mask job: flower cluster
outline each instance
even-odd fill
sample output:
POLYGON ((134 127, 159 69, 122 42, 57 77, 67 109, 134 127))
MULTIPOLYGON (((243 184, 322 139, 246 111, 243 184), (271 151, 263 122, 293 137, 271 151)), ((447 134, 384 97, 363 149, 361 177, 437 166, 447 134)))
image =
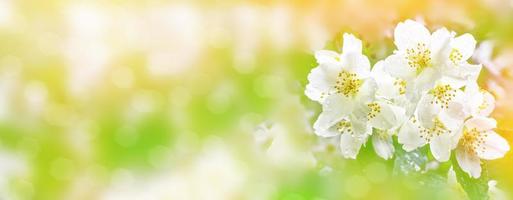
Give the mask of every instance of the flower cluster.
POLYGON ((481 173, 480 159, 488 160, 500 158, 510 149, 506 140, 493 131, 496 127, 496 121, 489 117, 494 108, 494 97, 488 92, 480 88, 476 82, 482 66, 468 63, 477 43, 471 34, 465 34, 458 36, 445 28, 438 29, 432 33, 423 25, 414 21, 408 20, 398 24, 394 31, 394 42, 397 49, 390 56, 378 62, 372 67, 367 57, 362 54, 362 42, 351 34, 344 34, 342 53, 325 50, 314 52, 318 65, 309 74, 305 94, 312 100, 322 104, 322 112, 314 124, 314 130, 317 135, 323 137, 339 137, 342 157, 355 159, 361 147, 370 139, 377 154, 386 160, 394 156, 393 136, 397 136, 397 140, 405 151, 410 151, 428 145, 434 158, 441 162, 448 161, 453 150, 460 167, 471 176, 477 178, 481 173))

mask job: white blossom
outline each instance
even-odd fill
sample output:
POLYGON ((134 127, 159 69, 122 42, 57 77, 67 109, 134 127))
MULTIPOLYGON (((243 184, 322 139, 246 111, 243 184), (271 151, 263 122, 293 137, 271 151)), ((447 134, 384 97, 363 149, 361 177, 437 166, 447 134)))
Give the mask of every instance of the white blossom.
POLYGON ((463 171, 467 172, 471 177, 478 178, 481 174, 481 159, 488 160, 494 160, 503 157, 510 148, 507 141, 494 131, 493 130, 496 126, 496 121, 491 118, 481 117, 477 116, 467 120, 461 134, 462 134, 456 149, 456 157, 459 164, 463 171))
POLYGON ((335 51, 323 50, 315 51, 315 57, 319 66, 313 69, 308 76, 309 83, 306 87, 305 94, 311 99, 323 103, 329 95, 339 93, 346 97, 355 96, 359 92, 365 78, 369 77, 370 67, 370 63, 367 57, 362 54, 362 45, 361 41, 351 34, 343 34, 344 41, 341 55, 335 51))
POLYGON ((361 41, 352 35, 348 34, 343 34, 344 42, 341 54, 331 51, 322 50, 316 52, 315 56, 320 66, 314 68, 308 76, 309 83, 306 87, 305 94, 311 99, 320 102, 323 106, 323 111, 318 118, 314 125, 314 129, 316 134, 323 137, 332 137, 340 135, 340 143, 342 155, 347 158, 355 158, 361 146, 372 132, 372 128, 363 120, 358 116, 352 113, 358 108, 364 108, 365 103, 370 103, 373 99, 376 86, 375 82, 370 77, 370 63, 367 57, 362 54, 362 46, 361 41))
POLYGON ((411 20, 407 20, 398 24, 394 31, 394 42, 397 49, 385 59, 377 62, 371 70, 369 60, 362 53, 362 42, 351 34, 344 34, 344 42, 341 54, 331 51, 321 50, 314 54, 319 65, 310 72, 305 92, 306 96, 322 105, 322 111, 314 125, 314 131, 318 136, 340 138, 340 150, 343 157, 355 159, 361 147, 370 139, 377 154, 384 159, 392 158, 394 153, 393 137, 397 135, 398 141, 407 152, 429 144, 433 157, 440 162, 448 161, 453 150, 462 169, 474 177, 480 177, 480 159, 490 160, 502 157, 509 150, 509 146, 505 140, 492 130, 496 127, 495 120, 489 117, 495 106, 495 99, 490 93, 479 88, 477 79, 482 68, 480 64, 471 64, 467 61, 474 53, 476 42, 471 34, 463 34, 459 36, 445 28, 440 28, 432 33, 420 23, 411 20))
POLYGON ((455 38, 455 33, 443 28, 437 30, 431 34, 422 24, 409 20, 398 24, 394 33, 394 37, 397 50, 384 61, 384 70, 401 81, 408 89, 404 91, 411 103, 415 105, 415 111, 408 121, 401 129, 398 135, 399 141, 407 151, 429 144, 433 155, 439 162, 447 161, 450 157, 451 152, 456 146, 459 136, 458 132, 463 123, 465 114, 462 114, 469 103, 463 90, 466 82, 475 82, 481 69, 481 65, 471 65, 467 61, 472 55, 476 46, 476 42, 470 34, 464 34, 455 38))
POLYGON ((420 23, 411 20, 407 20, 398 24, 394 32, 394 42, 397 48, 394 54, 385 59, 385 70, 391 73, 394 77, 402 79, 415 88, 415 92, 421 93, 434 86, 435 81, 443 77, 450 80, 455 84, 462 86, 467 79, 472 78, 477 78, 481 65, 470 65, 467 61, 474 51, 476 42, 470 34, 465 34, 458 37, 454 37, 455 33, 451 32, 444 28, 439 29, 431 34, 429 30, 420 23))

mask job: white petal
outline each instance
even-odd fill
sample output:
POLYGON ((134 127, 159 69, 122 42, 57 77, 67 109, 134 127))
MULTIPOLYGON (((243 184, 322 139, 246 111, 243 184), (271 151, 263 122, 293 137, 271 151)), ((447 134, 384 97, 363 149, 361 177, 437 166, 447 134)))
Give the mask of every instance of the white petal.
POLYGON ((416 75, 416 69, 409 66, 406 58, 405 55, 401 54, 393 54, 385 59, 383 65, 384 63, 384 70, 392 76, 395 77, 403 79, 413 79, 416 75))
MULTIPOLYGON (((405 116, 411 117, 414 113, 418 102, 418 100, 414 100, 409 97, 403 96, 404 97, 396 98, 394 102, 398 105, 402 106, 405 110, 405 116)), ((418 96, 416 95, 411 95, 416 97, 418 96)))
POLYGON ((348 53, 359 53, 359 55, 362 51, 362 41, 357 38, 354 35, 346 33, 343 36, 343 48, 342 52, 345 54, 348 53))
POLYGON ((432 68, 425 68, 417 77, 415 83, 415 89, 418 91, 422 92, 426 91, 430 89, 435 85, 436 81, 436 80, 440 79, 441 75, 438 71, 432 68))
POLYGON ((321 103, 327 97, 329 93, 333 90, 336 79, 338 73, 336 69, 336 66, 332 66, 332 64, 325 63, 315 68, 309 73, 308 78, 309 83, 307 85, 305 91, 305 95, 311 99, 317 101, 321 103))
POLYGON ((410 116, 406 113, 406 109, 404 107, 396 106, 391 106, 391 108, 394 114, 394 121, 395 119, 394 126, 390 129, 394 129, 394 130, 398 128, 404 124, 404 123, 408 118, 410 116))
POLYGON ((389 79, 385 80, 387 81, 381 80, 381 82, 378 82, 377 85, 376 95, 380 97, 383 97, 387 99, 392 99, 399 98, 400 94, 401 96, 400 90, 400 86, 394 85, 395 79, 391 79, 393 78, 389 79))
POLYGON ((353 101, 347 97, 337 94, 333 94, 328 96, 323 105, 323 110, 314 124, 314 129, 325 130, 337 123, 342 119, 352 112, 353 107, 353 101))
POLYGON ((457 130, 461 129, 464 124, 463 123, 464 118, 460 118, 451 116, 449 112, 446 111, 448 110, 442 110, 437 116, 440 121, 441 122, 442 122, 447 129, 453 131, 453 132, 457 130))
POLYGON ((458 184, 457 179, 455 171, 453 170, 453 166, 451 166, 448 171, 447 178, 447 183, 451 186, 458 186, 459 188, 459 182, 458 184))
POLYGON ((459 51, 462 55, 462 61, 466 61, 467 59, 471 57, 474 52, 476 45, 476 41, 472 35, 467 33, 455 38, 452 43, 453 48, 458 49, 459 51))
POLYGON ((322 64, 328 62, 338 62, 337 60, 339 56, 340 55, 336 52, 327 50, 319 50, 315 52, 315 57, 317 61, 318 64, 322 64))
POLYGON ((450 134, 450 138, 452 145, 451 149, 455 149, 459 144, 459 142, 461 138, 463 135, 463 133, 464 127, 460 127, 460 129, 456 130, 451 133, 450 134))
POLYGON ((329 128, 325 129, 314 129, 314 133, 319 136, 322 137, 333 137, 341 134, 340 133, 337 129, 335 124, 329 128))
POLYGON ((357 101, 364 103, 366 103, 374 98, 377 87, 377 86, 376 82, 372 79, 366 79, 360 88, 358 93, 356 97, 355 97, 357 101))
POLYGON ((391 105, 390 104, 379 101, 378 104, 381 108, 381 111, 373 118, 369 120, 369 124, 373 127, 377 128, 381 130, 389 130, 395 127, 399 126, 405 113, 403 108, 391 105))
POLYGON ((462 96, 456 96, 453 101, 450 102, 448 108, 443 111, 450 117, 461 121, 465 119, 470 115, 468 111, 468 102, 464 95, 460 95, 462 96))
POLYGON ((359 78, 366 78, 371 75, 370 74, 370 63, 367 57, 359 53, 356 53, 353 52, 349 53, 344 53, 341 57, 341 63, 344 69, 357 74, 359 78))
POLYGON ((483 66, 479 65, 474 65, 466 63, 461 63, 457 65, 450 64, 448 65, 444 65, 442 68, 445 78, 450 79, 452 79, 452 82, 457 82, 457 84, 462 85, 468 81, 476 81, 483 66))
POLYGON ((482 94, 476 81, 467 81, 466 86, 465 84, 465 89, 464 93, 465 93, 464 99, 462 99, 463 104, 464 103, 466 111, 464 112, 474 115, 478 115, 479 110, 479 106, 481 106, 484 98, 482 94))
POLYGON ((427 45, 430 39, 430 33, 428 29, 423 25, 417 22, 411 20, 407 20, 398 24, 394 31, 394 42, 399 50, 404 50, 408 48, 411 48, 415 46, 419 43, 423 43, 427 45))
POLYGON ((450 85, 453 88, 457 88, 457 89, 461 88, 466 85, 467 79, 455 77, 456 76, 443 76, 436 82, 438 83, 450 85))
POLYGON ((465 92, 469 94, 472 94, 473 95, 478 93, 480 89, 479 90, 479 86, 476 81, 470 80, 466 82, 465 88, 465 92))
POLYGON ((375 83, 382 84, 383 82, 387 82, 390 80, 388 79, 393 79, 386 71, 385 73, 384 65, 384 61, 378 61, 374 66, 371 71, 371 74, 372 78, 377 82, 375 83))
POLYGON ((483 100, 479 106, 478 107, 477 106, 478 110, 477 114, 481 116, 489 116, 493 111, 495 107, 495 99, 493 95, 487 91, 481 91, 483 99, 481 100, 483 100))
POLYGON ((433 137, 430 143, 430 146, 431 152, 434 158, 439 161, 442 162, 448 161, 450 157, 450 155, 452 148, 452 141, 449 134, 441 134, 443 135, 433 137))
POLYGON ((372 78, 376 81, 377 87, 376 95, 382 97, 389 99, 391 99, 395 98, 400 95, 399 88, 400 90, 399 85, 394 84, 398 79, 394 78, 387 73, 384 68, 384 61, 378 61, 380 62, 376 63, 372 69, 371 74, 372 78))
POLYGON ((416 110, 416 116, 417 116, 420 123, 423 127, 432 127, 434 122, 434 119, 437 117, 441 110, 441 107, 435 104, 432 104, 433 97, 428 94, 424 94, 421 98, 418 103, 416 110))
POLYGON ((491 118, 477 116, 470 119, 469 119, 465 122, 465 126, 470 129, 476 128, 479 131, 485 131, 493 129, 497 127, 497 123, 495 119, 491 118))
POLYGON ((434 64, 441 64, 440 60, 441 61, 444 60, 444 62, 448 56, 449 58, 450 49, 451 51, 449 44, 450 41, 453 36, 454 35, 445 28, 441 28, 437 30, 431 35, 431 44, 430 48, 434 64))
POLYGON ((306 86, 305 91, 305 95, 310 99, 317 102, 322 103, 325 97, 324 96, 325 92, 324 91, 314 87, 310 84, 306 86))
POLYGON ((508 142, 502 137, 495 132, 493 131, 488 131, 486 132, 486 136, 484 139, 483 147, 483 151, 478 151, 478 153, 479 157, 483 159, 490 160, 496 159, 504 157, 504 156, 510 149, 508 142))
POLYGON ((388 135, 373 134, 372 139, 373 146, 375 151, 378 155, 386 160, 387 160, 393 157, 394 150, 392 136, 388 135))
POLYGON ((414 123, 410 120, 409 120, 405 122, 405 123, 401 128, 398 134, 398 142, 403 145, 403 149, 406 151, 411 151, 426 144, 426 141, 422 138, 420 136, 420 131, 418 127, 418 124, 414 123))
POLYGON ((340 138, 340 146, 341 152, 343 157, 346 158, 356 159, 356 157, 362 145, 362 144, 366 141, 360 138, 354 137, 350 134, 345 133, 347 134, 342 134, 340 138))
POLYGON ((479 178, 481 173, 481 171, 480 160, 478 156, 469 152, 465 151, 466 150, 462 147, 458 147, 456 150, 456 156, 458 163, 462 170, 466 172, 471 176, 475 178, 479 178))
POLYGON ((361 120, 357 120, 356 118, 351 117, 351 123, 355 138, 356 137, 365 138, 368 136, 372 134, 372 127, 368 125, 365 121, 361 120))
POLYGON ((469 80, 473 81, 477 81, 477 80, 482 69, 482 65, 480 64, 475 65, 467 63, 465 63, 460 65, 463 76, 469 80))
POLYGON ((367 115, 369 111, 369 109, 366 103, 359 101, 358 102, 353 104, 354 108, 352 114, 351 112, 351 117, 357 120, 354 121, 359 121, 367 123, 367 115))
POLYGON ((379 61, 372 67, 372 71, 371 72, 373 77, 375 78, 379 78, 381 76, 387 76, 389 75, 385 72, 384 67, 384 62, 385 61, 381 60, 379 61))

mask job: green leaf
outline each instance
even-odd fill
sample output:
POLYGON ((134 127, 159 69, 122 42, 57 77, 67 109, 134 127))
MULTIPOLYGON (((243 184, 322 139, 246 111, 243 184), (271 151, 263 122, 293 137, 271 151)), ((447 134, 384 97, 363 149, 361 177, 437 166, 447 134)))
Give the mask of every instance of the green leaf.
POLYGON ((471 176, 461 169, 454 155, 452 158, 453 168, 455 172, 458 182, 462 187, 468 195, 469 199, 474 200, 485 200, 489 199, 488 192, 488 180, 489 182, 488 172, 485 164, 482 164, 482 172, 480 177, 476 179, 471 177, 471 176))

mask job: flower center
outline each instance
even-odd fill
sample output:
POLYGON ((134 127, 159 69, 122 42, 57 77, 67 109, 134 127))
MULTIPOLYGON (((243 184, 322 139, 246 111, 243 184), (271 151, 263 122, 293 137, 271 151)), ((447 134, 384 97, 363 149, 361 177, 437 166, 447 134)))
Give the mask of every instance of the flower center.
POLYGON ((367 104, 367 105, 370 110, 367 114, 367 119, 369 120, 375 118, 381 111, 381 107, 378 103, 374 102, 372 103, 367 104))
POLYGON ((462 56, 461 52, 457 49, 452 49, 450 53, 449 58, 452 62, 452 63, 456 65, 458 63, 462 60, 462 56))
POLYGON ((361 86, 363 82, 363 80, 357 78, 357 76, 355 73, 351 73, 346 71, 341 71, 338 75, 335 87, 337 93, 341 94, 347 97, 353 97, 358 93, 361 86))
POLYGON ((476 153, 479 151, 484 151, 484 145, 483 147, 484 142, 484 138, 488 135, 485 133, 479 131, 475 128, 469 129, 465 126, 463 133, 462 139, 460 141, 460 145, 464 148, 466 152, 472 153, 476 153))
POLYGON ((440 121, 438 117, 434 119, 434 124, 432 128, 430 130, 437 135, 440 135, 444 133, 448 130, 444 124, 440 121))
POLYGON ((336 124, 336 128, 341 134, 346 133, 352 134, 353 132, 351 128, 352 127, 350 122, 348 120, 342 119, 341 121, 336 124))
POLYGON ((408 61, 409 66, 416 69, 419 74, 423 69, 431 66, 431 59, 430 54, 431 56, 431 51, 428 49, 424 43, 418 43, 416 47, 407 49, 406 52, 407 53, 406 57, 408 61))
POLYGON ((446 133, 450 133, 451 131, 447 129, 445 125, 443 123, 437 116, 433 121, 433 127, 429 128, 425 128, 420 126, 419 124, 420 133, 421 131, 420 137, 425 139, 428 143, 434 136, 439 136, 446 133))
POLYGON ((404 95, 406 92, 406 81, 402 79, 398 78, 396 78, 396 80, 394 82, 394 86, 398 87, 398 91, 400 95, 404 95))
POLYGON ((434 100, 431 101, 431 104, 435 104, 435 103, 441 106, 441 108, 448 108, 449 103, 450 103, 455 96, 456 92, 455 88, 454 90, 450 85, 444 84, 446 85, 438 85, 434 88, 429 91, 429 94, 433 95, 434 98, 435 96, 434 100))

